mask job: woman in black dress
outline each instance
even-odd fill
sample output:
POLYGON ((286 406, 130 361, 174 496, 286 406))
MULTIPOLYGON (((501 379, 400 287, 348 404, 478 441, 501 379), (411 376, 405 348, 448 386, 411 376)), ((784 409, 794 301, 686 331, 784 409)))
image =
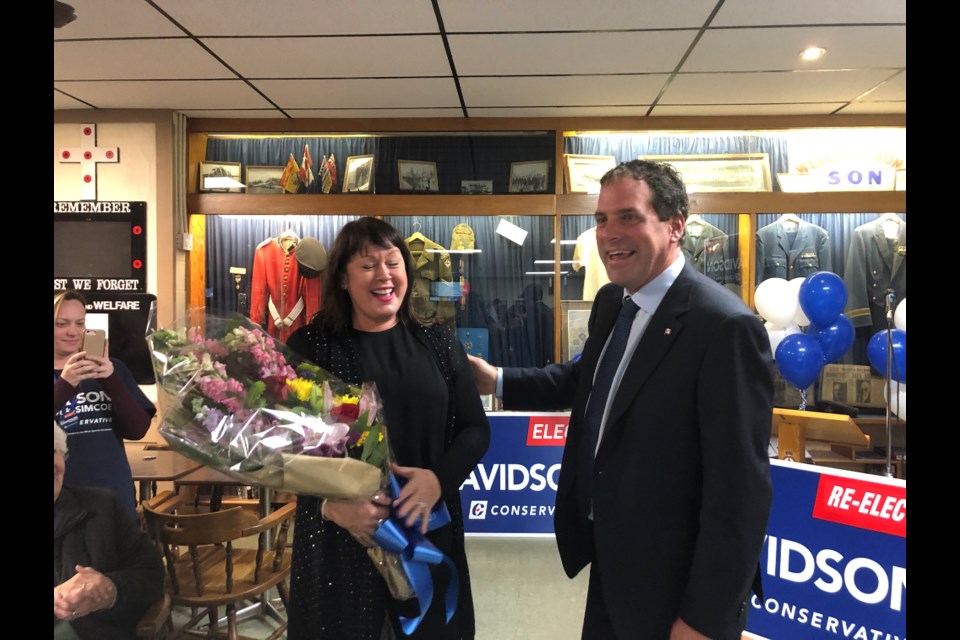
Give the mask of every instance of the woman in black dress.
POLYGON ((411 255, 398 231, 387 223, 368 216, 346 224, 333 244, 324 284, 324 306, 311 322, 289 338, 287 346, 349 383, 375 382, 382 400, 395 462, 394 473, 407 481, 394 504, 397 516, 411 525, 443 499, 451 515, 451 523, 428 533, 426 537, 455 562, 458 572, 458 606, 452 620, 447 624, 444 597, 450 575, 445 565, 430 567, 435 586, 433 602, 413 635, 404 637, 397 618, 418 615, 417 600, 394 601, 365 550, 380 520, 389 516, 390 499, 382 490, 363 503, 335 502, 299 495, 295 525, 288 636, 289 640, 378 640, 395 637, 465 640, 475 637, 474 611, 465 551, 459 488, 486 451, 489 443, 489 427, 464 350, 451 329, 438 324, 422 325, 412 315, 410 298, 413 267, 411 255))

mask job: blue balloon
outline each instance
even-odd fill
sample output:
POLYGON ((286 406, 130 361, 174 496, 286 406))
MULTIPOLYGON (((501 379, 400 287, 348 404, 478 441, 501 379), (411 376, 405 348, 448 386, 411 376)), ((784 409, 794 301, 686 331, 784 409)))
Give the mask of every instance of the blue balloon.
MULTIPOLYGON (((906 384, 906 332, 899 329, 893 329, 891 333, 891 342, 893 356, 891 362, 891 379, 906 384)), ((867 347, 867 353, 870 364, 879 374, 885 376, 887 367, 887 330, 880 330, 870 340, 867 347)))
POLYGON ((777 365, 783 378, 801 390, 807 389, 818 377, 824 364, 824 355, 820 344, 810 335, 798 333, 788 335, 782 339, 776 350, 775 359, 777 365))
POLYGON ((801 308, 806 316, 813 324, 824 327, 834 323, 845 307, 848 295, 846 286, 842 279, 834 273, 826 271, 819 271, 807 277, 799 288, 799 300, 801 308))
POLYGON ((848 317, 841 313, 833 323, 822 327, 812 324, 808 332, 821 346, 824 356, 824 364, 829 364, 837 361, 851 348, 855 339, 855 329, 853 323, 848 317))

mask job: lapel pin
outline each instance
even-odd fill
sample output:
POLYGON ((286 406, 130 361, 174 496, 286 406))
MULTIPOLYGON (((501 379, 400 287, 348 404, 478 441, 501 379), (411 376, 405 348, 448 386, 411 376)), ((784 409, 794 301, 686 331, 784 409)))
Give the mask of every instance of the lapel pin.
POLYGON ((664 331, 664 335, 667 336, 671 335, 672 332, 670 328, 666 328, 664 331))

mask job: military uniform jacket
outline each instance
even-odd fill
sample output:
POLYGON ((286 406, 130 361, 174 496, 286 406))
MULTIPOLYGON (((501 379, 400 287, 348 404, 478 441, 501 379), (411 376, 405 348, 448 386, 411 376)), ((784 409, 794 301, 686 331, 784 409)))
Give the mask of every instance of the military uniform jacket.
POLYGON ((719 284, 728 285, 738 285, 737 271, 734 267, 734 260, 730 257, 729 239, 727 235, 716 226, 705 222, 688 224, 681 246, 682 252, 694 268, 719 284), (699 234, 690 233, 692 229, 700 227, 699 234))
POLYGON ((818 226, 801 220, 795 233, 788 232, 788 226, 779 220, 758 230, 756 234, 756 262, 757 283, 770 278, 779 278, 790 280, 796 277, 804 278, 818 271, 833 271, 829 240, 826 230, 818 226))
POLYGON ((306 279, 301 276, 295 254, 296 242, 285 249, 276 238, 269 238, 256 247, 254 259, 250 301, 250 320, 259 325, 265 326, 269 334, 284 343, 294 331, 303 326, 319 309, 321 298, 321 278, 306 279), (283 320, 284 328, 277 327, 276 318, 283 320))
POLYGON ((885 237, 882 218, 855 228, 844 272, 844 280, 848 290, 848 298, 845 313, 856 327, 872 326, 872 333, 886 329, 885 304, 885 293, 891 288, 895 294, 893 308, 906 297, 906 222, 901 220, 899 236, 893 240, 885 237))
POLYGON ((414 268, 414 280, 411 284, 411 300, 414 313, 423 322, 449 325, 451 329, 455 329, 455 303, 451 301, 435 301, 430 299, 432 284, 441 282, 453 284, 451 259, 445 248, 422 235, 416 232, 405 240, 413 258, 414 268), (430 251, 440 251, 436 253, 430 251))

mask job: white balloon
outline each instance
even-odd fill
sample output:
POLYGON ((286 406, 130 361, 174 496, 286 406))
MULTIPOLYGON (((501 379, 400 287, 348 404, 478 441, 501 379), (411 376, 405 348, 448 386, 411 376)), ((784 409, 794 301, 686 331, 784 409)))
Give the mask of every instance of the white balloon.
POLYGON ((767 321, 778 327, 785 327, 792 323, 799 307, 799 300, 797 295, 793 292, 785 279, 779 278, 770 278, 758 284, 755 295, 755 302, 758 313, 767 321))
POLYGON ((790 286, 792 293, 791 295, 797 300, 797 312, 793 318, 793 322, 800 327, 804 327, 809 326, 811 322, 804 312, 799 302, 799 291, 800 287, 807 278, 796 277, 788 281, 788 285, 790 286))
POLYGON ((768 321, 765 325, 770 340, 771 348, 771 352, 775 355, 779 343, 788 335, 801 332, 800 327, 795 324, 790 325, 786 327, 776 327, 768 321))
POLYGON ((896 307, 894 315, 894 323, 896 328, 901 330, 906 331, 906 297, 896 307))
POLYGON ((906 383, 899 383, 895 380, 891 380, 888 386, 884 386, 884 401, 886 402, 888 398, 893 398, 890 402, 891 412, 898 416, 902 420, 907 421, 906 410, 906 383))

